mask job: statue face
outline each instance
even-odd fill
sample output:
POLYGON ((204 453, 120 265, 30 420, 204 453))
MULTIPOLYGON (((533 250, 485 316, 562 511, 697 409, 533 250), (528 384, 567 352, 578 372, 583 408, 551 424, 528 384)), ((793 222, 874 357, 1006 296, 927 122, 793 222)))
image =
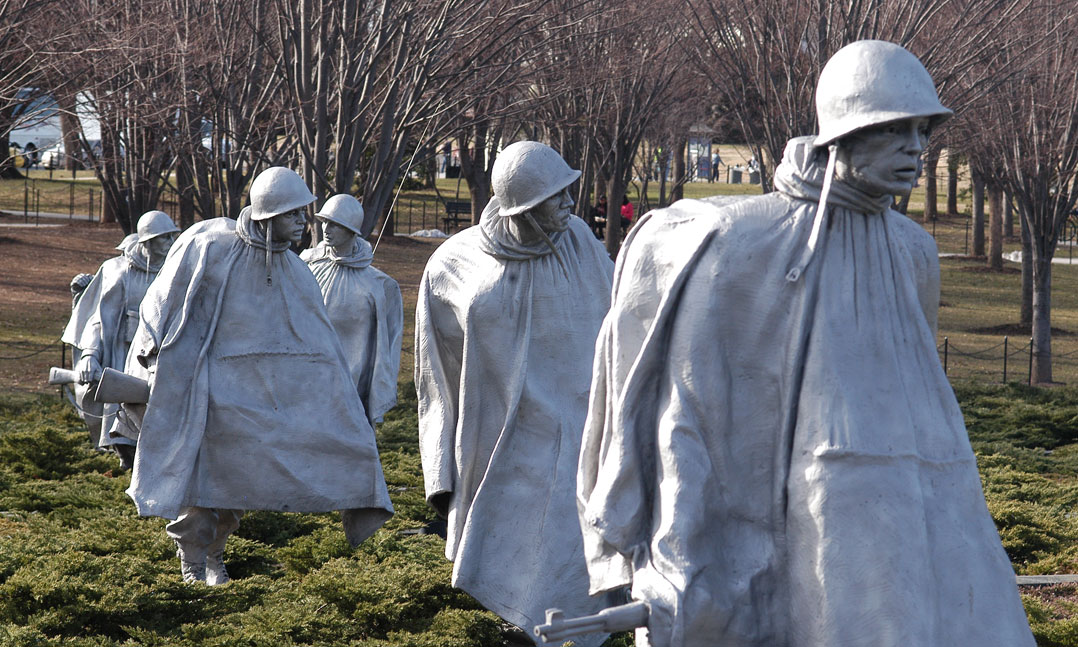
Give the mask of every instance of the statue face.
POLYGON ((356 235, 354 232, 339 224, 329 221, 323 221, 324 233, 326 244, 334 248, 351 247, 356 235))
POLYGON ((272 229, 271 231, 273 240, 279 242, 299 242, 302 237, 306 220, 306 216, 305 209, 301 208, 274 216, 270 220, 272 229))
POLYGON ((541 229, 548 233, 565 230, 568 226, 571 209, 575 203, 569 193, 570 189, 566 188, 535 206, 531 211, 532 216, 541 229))
POLYGON ((144 243, 145 248, 149 257, 151 264, 155 264, 163 259, 166 255, 177 237, 175 233, 167 233, 152 238, 144 243))
POLYGON ((927 118, 914 118, 891 122, 856 131, 840 140, 836 165, 836 174, 839 179, 873 196, 894 195, 904 195, 911 190, 920 170, 920 157, 927 144, 931 121, 927 118))

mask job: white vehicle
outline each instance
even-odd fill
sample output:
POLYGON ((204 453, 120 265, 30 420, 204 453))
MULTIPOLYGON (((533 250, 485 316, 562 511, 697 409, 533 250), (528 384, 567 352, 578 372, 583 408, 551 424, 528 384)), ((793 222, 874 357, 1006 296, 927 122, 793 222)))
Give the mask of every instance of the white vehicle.
POLYGON ((63 167, 65 156, 65 149, 61 142, 40 151, 40 163, 44 169, 56 169, 63 167))

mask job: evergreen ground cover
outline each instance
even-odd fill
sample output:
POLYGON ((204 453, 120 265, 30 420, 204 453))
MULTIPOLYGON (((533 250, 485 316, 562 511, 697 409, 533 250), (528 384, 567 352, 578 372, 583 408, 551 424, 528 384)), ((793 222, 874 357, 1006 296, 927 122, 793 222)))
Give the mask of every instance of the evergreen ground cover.
MULTIPOLYGON (((172 542, 164 535, 164 520, 138 517, 125 492, 130 475, 116 473, 117 461, 92 450, 80 419, 55 397, 21 394, 0 396, 0 646, 238 645, 304 645, 486 647, 507 644, 507 625, 452 586, 442 538, 423 531, 435 518, 424 501, 413 383, 401 382, 399 405, 377 432, 384 470, 397 515, 358 549, 350 549, 335 513, 321 515, 248 512, 225 552, 233 583, 216 588, 182 584, 172 542)), ((997 385, 962 383, 956 387, 979 463, 987 501, 1017 574, 1078 573, 1078 388, 1034 389, 1019 384, 997 385)), ((1078 586, 1061 585, 1024 590, 1023 600, 1040 646, 1078 647, 1078 586)), ((612 638, 611 645, 630 645, 629 634, 612 638)))

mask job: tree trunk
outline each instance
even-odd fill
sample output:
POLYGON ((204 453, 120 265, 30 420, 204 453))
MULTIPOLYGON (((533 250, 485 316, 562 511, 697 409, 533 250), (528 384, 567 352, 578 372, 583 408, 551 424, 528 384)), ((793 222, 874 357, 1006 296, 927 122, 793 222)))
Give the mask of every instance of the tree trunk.
POLYGON ((924 163, 925 191, 925 203, 923 217, 923 222, 929 222, 937 219, 938 215, 937 192, 938 194, 937 181, 937 170, 940 153, 939 149, 931 148, 926 155, 924 163))
POLYGON ((458 138, 459 156, 461 164, 461 174, 468 185, 472 209, 471 225, 478 224, 483 210, 489 201, 491 193, 490 183, 487 174, 487 162, 486 153, 488 128, 484 121, 474 125, 473 141, 469 142, 467 134, 462 132, 458 138), (470 143, 475 149, 469 148, 470 143))
POLYGON ((194 201, 195 188, 193 175, 189 158, 180 157, 177 161, 175 168, 177 189, 176 193, 179 213, 179 228, 185 229, 194 223, 195 206, 194 201))
POLYGON ((70 171, 75 171, 81 166, 78 162, 77 153, 79 149, 79 134, 81 126, 76 116, 76 101, 74 96, 69 93, 65 93, 57 99, 61 102, 59 117, 60 117, 61 137, 65 154, 63 158, 63 169, 70 171))
POLYGON ((435 187, 435 181, 437 169, 437 156, 431 153, 429 148, 427 148, 428 153, 426 162, 424 162, 424 188, 432 191, 435 187))
POLYGON ((9 132, 15 120, 10 116, 11 109, 0 111, 0 179, 22 179, 22 176, 16 168, 14 159, 9 155, 10 145, 10 139, 9 132))
POLYGON ((948 215, 954 216, 958 214, 957 201, 958 183, 959 160, 953 151, 948 150, 948 172, 947 195, 947 209, 948 215))
MULTIPOLYGON (((626 184, 623 173, 616 171, 608 181, 607 195, 608 201, 606 224, 604 240, 607 251, 612 259, 616 258, 619 250, 622 235, 621 220, 621 203, 625 194, 626 184)), ((615 153, 615 161, 614 168, 618 169, 617 158, 619 153, 615 153)))
POLYGON ((984 192, 985 186, 984 182, 978 174, 971 174, 972 186, 972 256, 985 256, 985 225, 984 202, 984 192))
POLYGON ((908 211, 909 202, 912 191, 911 193, 907 193, 900 198, 897 202, 893 203, 893 209, 901 214, 906 215, 908 211))
POLYGON ((1026 328, 1032 327, 1033 315, 1033 267, 1032 238, 1024 218, 1020 222, 1022 249, 1021 255, 1022 265, 1022 275, 1021 280, 1022 294, 1020 310, 1020 325, 1026 328))
POLYGON ((1003 191, 998 185, 988 186, 989 216, 989 250, 987 262, 989 268, 1000 272, 1003 268, 1002 250, 1003 246, 1003 191))
POLYGON ((675 168, 674 179, 675 183, 671 190, 671 194, 670 199, 671 203, 675 202, 684 198, 683 186, 685 181, 686 169, 686 158, 687 140, 683 138, 677 142, 674 152, 675 168))
POLYGON ((1047 384, 1053 381, 1052 368, 1050 315, 1051 311, 1051 260, 1042 258, 1033 262, 1033 282, 1032 325, 1033 353, 1032 383, 1037 384, 1047 384))

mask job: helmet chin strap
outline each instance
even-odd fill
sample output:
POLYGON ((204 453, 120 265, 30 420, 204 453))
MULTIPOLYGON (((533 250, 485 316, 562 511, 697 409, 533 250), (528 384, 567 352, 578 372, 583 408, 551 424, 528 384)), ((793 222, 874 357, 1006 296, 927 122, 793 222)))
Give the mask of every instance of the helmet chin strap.
POLYGON ((267 285, 272 285, 271 267, 272 253, 272 218, 265 221, 265 233, 266 255, 265 261, 266 271, 266 279, 267 285))
POLYGON ((538 224, 535 220, 530 211, 526 211, 521 215, 524 215, 526 219, 535 230, 541 237, 545 243, 550 249, 561 267, 568 277, 568 269, 552 241, 547 234, 538 224))
POLYGON ((808 241, 797 262, 787 273, 785 277, 788 282, 797 282, 814 255, 822 225, 826 217, 827 203, 833 180, 837 158, 838 143, 834 142, 828 145, 828 159, 822 188, 814 219, 812 229, 808 241))

